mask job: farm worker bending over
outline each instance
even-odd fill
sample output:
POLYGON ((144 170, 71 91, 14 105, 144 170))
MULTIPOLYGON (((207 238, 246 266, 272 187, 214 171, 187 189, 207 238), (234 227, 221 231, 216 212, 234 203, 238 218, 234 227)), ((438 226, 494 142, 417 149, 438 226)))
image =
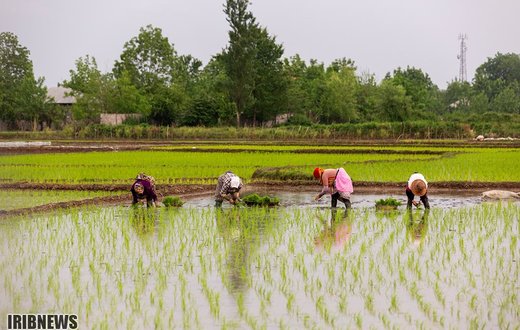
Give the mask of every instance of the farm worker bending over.
POLYGON ((328 193, 331 194, 331 206, 336 208, 338 199, 339 200, 344 203, 346 208, 351 208, 350 196, 353 191, 353 186, 351 178, 343 168, 335 169, 329 169, 315 168, 313 174, 315 178, 319 180, 323 187, 321 192, 313 198, 317 201, 324 195, 328 193))
POLYGON ((133 198, 132 204, 137 204, 140 199, 146 199, 148 207, 156 207, 155 203, 157 202, 157 196, 155 190, 155 180, 154 178, 143 173, 140 173, 136 178, 136 180, 131 187, 131 191, 133 198))
POLYGON ((417 206, 419 205, 419 202, 413 200, 415 196, 420 196, 420 199, 426 209, 429 209, 430 207, 427 194, 428 183, 427 182, 422 174, 416 172, 411 175, 407 183, 406 189, 406 193, 408 200, 407 204, 407 208, 412 208, 412 205, 417 206))
POLYGON ((216 188, 215 197, 216 207, 221 206, 224 199, 228 201, 232 204, 236 204, 240 200, 239 196, 239 192, 243 186, 241 179, 231 171, 226 172, 218 177, 218 183, 216 188))

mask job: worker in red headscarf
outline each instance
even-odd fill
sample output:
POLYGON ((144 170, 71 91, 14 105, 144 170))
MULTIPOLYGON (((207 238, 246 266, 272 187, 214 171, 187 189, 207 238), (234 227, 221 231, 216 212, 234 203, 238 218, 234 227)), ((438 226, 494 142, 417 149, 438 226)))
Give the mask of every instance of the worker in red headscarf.
POLYGON ((314 178, 318 179, 323 188, 320 193, 316 195, 314 199, 318 200, 327 193, 331 195, 331 207, 337 207, 337 202, 338 200, 344 203, 346 208, 351 208, 350 196, 353 191, 353 187, 351 178, 343 168, 333 169, 329 169, 315 168, 313 174, 314 178))

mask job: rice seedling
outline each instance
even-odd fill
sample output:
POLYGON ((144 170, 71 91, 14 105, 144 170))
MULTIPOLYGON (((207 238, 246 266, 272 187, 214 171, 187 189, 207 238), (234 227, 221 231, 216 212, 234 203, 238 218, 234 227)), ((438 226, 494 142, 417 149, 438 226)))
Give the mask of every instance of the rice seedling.
MULTIPOLYGON (((429 175, 429 181, 516 181, 520 180, 516 166, 520 156, 515 148, 436 148, 437 154, 414 154, 410 148, 390 147, 386 148, 374 147, 364 147, 361 153, 354 151, 360 148, 335 148, 326 153, 299 153, 295 158, 294 149, 305 150, 304 146, 283 147, 279 146, 270 146, 254 152, 196 152, 170 151, 136 151, 19 155, 0 158, 1 173, 0 182, 22 182, 80 184, 86 183, 120 184, 129 183, 139 170, 154 174, 160 184, 184 183, 215 184, 217 176, 227 170, 230 163, 235 164, 236 174, 249 181, 257 169, 273 167, 288 169, 276 172, 279 179, 285 172, 292 172, 294 177, 311 179, 310 175, 312 168, 319 164, 328 164, 332 167, 336 167, 348 165, 348 173, 357 180, 383 182, 398 182, 418 168, 429 175), (391 150, 400 154, 387 153, 381 154, 376 152, 380 150, 391 150), (139 159, 150 159, 145 169, 139 159)), ((415 151, 432 152, 431 148, 414 148, 415 151)))
POLYGON ((281 326, 289 328, 322 328, 435 327, 462 328, 473 326, 512 327, 518 318, 518 296, 514 291, 520 270, 517 259, 519 247, 518 203, 484 205, 447 210, 432 209, 427 224, 426 236, 419 250, 407 240, 407 213, 381 217, 368 208, 352 210, 350 222, 354 229, 348 242, 340 251, 317 249, 315 239, 324 228, 323 220, 331 218, 330 209, 290 208, 243 208, 224 210, 185 207, 180 209, 159 208, 151 212, 121 207, 71 209, 4 220, 0 230, 0 294, 0 318, 13 311, 22 312, 48 310, 65 310, 77 313, 86 328, 101 328, 111 323, 120 328, 182 327, 269 328, 281 326))
POLYGON ((179 196, 168 196, 163 198, 162 202, 165 207, 181 207, 184 203, 179 196))
POLYGON ((388 197, 390 198, 376 200, 375 205, 376 209, 379 210, 393 210, 397 209, 397 207, 401 205, 401 202, 395 199, 396 198, 388 197))
POLYGON ((261 196, 255 193, 244 196, 242 199, 242 202, 249 206, 274 206, 279 205, 280 202, 279 198, 275 197, 267 196, 261 196))

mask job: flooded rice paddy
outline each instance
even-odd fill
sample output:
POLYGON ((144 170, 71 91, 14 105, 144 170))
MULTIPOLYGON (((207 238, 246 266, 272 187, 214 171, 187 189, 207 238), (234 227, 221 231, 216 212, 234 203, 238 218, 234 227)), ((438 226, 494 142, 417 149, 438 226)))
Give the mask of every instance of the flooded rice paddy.
MULTIPOLYGON (((330 199, 327 195, 323 197, 318 201, 314 201, 314 197, 319 190, 312 192, 298 192, 278 191, 272 192, 264 191, 258 192, 263 195, 266 194, 280 198, 280 206, 287 207, 330 207, 330 199)), ((460 195, 440 194, 442 195, 429 195, 430 206, 433 208, 441 208, 445 209, 465 207, 477 205, 482 203, 482 197, 474 194, 460 195)), ((404 194, 354 194, 351 196, 352 208, 373 208, 377 200, 391 197, 401 202, 403 211, 407 201, 404 194)), ((199 207, 213 206, 214 204, 212 197, 204 196, 205 197, 193 198, 186 201, 186 206, 199 207)), ((340 202, 338 202, 338 207, 344 205, 340 202)))
POLYGON ((277 193, 283 204, 276 208, 214 207, 211 197, 192 198, 180 209, 145 209, 120 206, 65 209, 53 212, 0 220, 0 317, 5 321, 7 313, 77 313, 80 328, 189 328, 260 329, 283 328, 354 328, 514 328, 520 325, 520 259, 519 226, 520 204, 512 202, 482 203, 478 197, 430 196, 432 210, 415 209, 408 213, 403 207, 394 212, 376 212, 373 206, 379 195, 356 195, 352 197, 353 210, 329 209, 329 198, 314 203, 311 193, 277 193))

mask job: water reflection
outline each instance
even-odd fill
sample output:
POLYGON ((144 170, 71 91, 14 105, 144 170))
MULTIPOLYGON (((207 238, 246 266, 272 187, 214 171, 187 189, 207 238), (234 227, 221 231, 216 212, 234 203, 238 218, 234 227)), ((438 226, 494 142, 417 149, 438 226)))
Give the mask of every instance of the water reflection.
POLYGON ((319 235, 315 239, 316 249, 329 251, 333 248, 338 249, 342 249, 346 244, 352 235, 353 223, 351 213, 352 211, 348 209, 343 209, 331 208, 331 215, 330 219, 321 220, 323 223, 323 229, 319 235))
POLYGON ((405 216, 407 236, 411 244, 415 247, 419 247, 423 242, 426 236, 428 227, 428 219, 430 211, 429 209, 424 209, 424 211, 417 211, 407 210, 405 216))
POLYGON ((250 264, 253 257, 258 250, 265 235, 269 235, 275 228, 276 220, 279 215, 277 210, 274 209, 260 208, 248 208, 245 213, 239 208, 215 208, 217 231, 227 245, 226 264, 228 279, 225 284, 229 291, 236 294, 246 291, 249 287, 251 281, 250 276, 250 264))
POLYGON ((247 261, 249 252, 248 245, 245 239, 244 229, 240 221, 240 213, 238 208, 225 209, 217 208, 216 211, 216 222, 219 234, 225 241, 229 245, 227 250, 228 254, 226 259, 227 273, 229 278, 229 282, 225 283, 229 291, 234 292, 240 292, 244 290, 248 272, 247 261))
POLYGON ((136 206, 130 208, 129 217, 129 221, 136 233, 140 237, 147 237, 151 236, 154 232, 158 225, 158 218, 156 210, 157 209, 151 208, 134 207, 136 206))
MULTIPOLYGON (((300 207, 313 207, 326 206, 324 202, 317 202, 313 200, 314 192, 298 191, 264 191, 259 189, 254 191, 258 193, 271 194, 280 199, 280 206, 285 207, 297 206, 300 207)), ((481 204, 481 199, 480 195, 476 196, 450 195, 430 195, 430 204, 432 208, 440 208, 444 209, 466 207, 481 204)), ((366 207, 373 207, 377 200, 383 198, 394 198, 405 204, 406 202, 402 195, 390 194, 383 195, 379 194, 367 194, 357 193, 351 196, 352 207, 355 209, 366 207)), ((213 197, 206 196, 192 199, 186 201, 186 207, 205 207, 214 205, 214 201, 213 197)), ((223 205, 226 207, 233 207, 230 205, 223 205)))

